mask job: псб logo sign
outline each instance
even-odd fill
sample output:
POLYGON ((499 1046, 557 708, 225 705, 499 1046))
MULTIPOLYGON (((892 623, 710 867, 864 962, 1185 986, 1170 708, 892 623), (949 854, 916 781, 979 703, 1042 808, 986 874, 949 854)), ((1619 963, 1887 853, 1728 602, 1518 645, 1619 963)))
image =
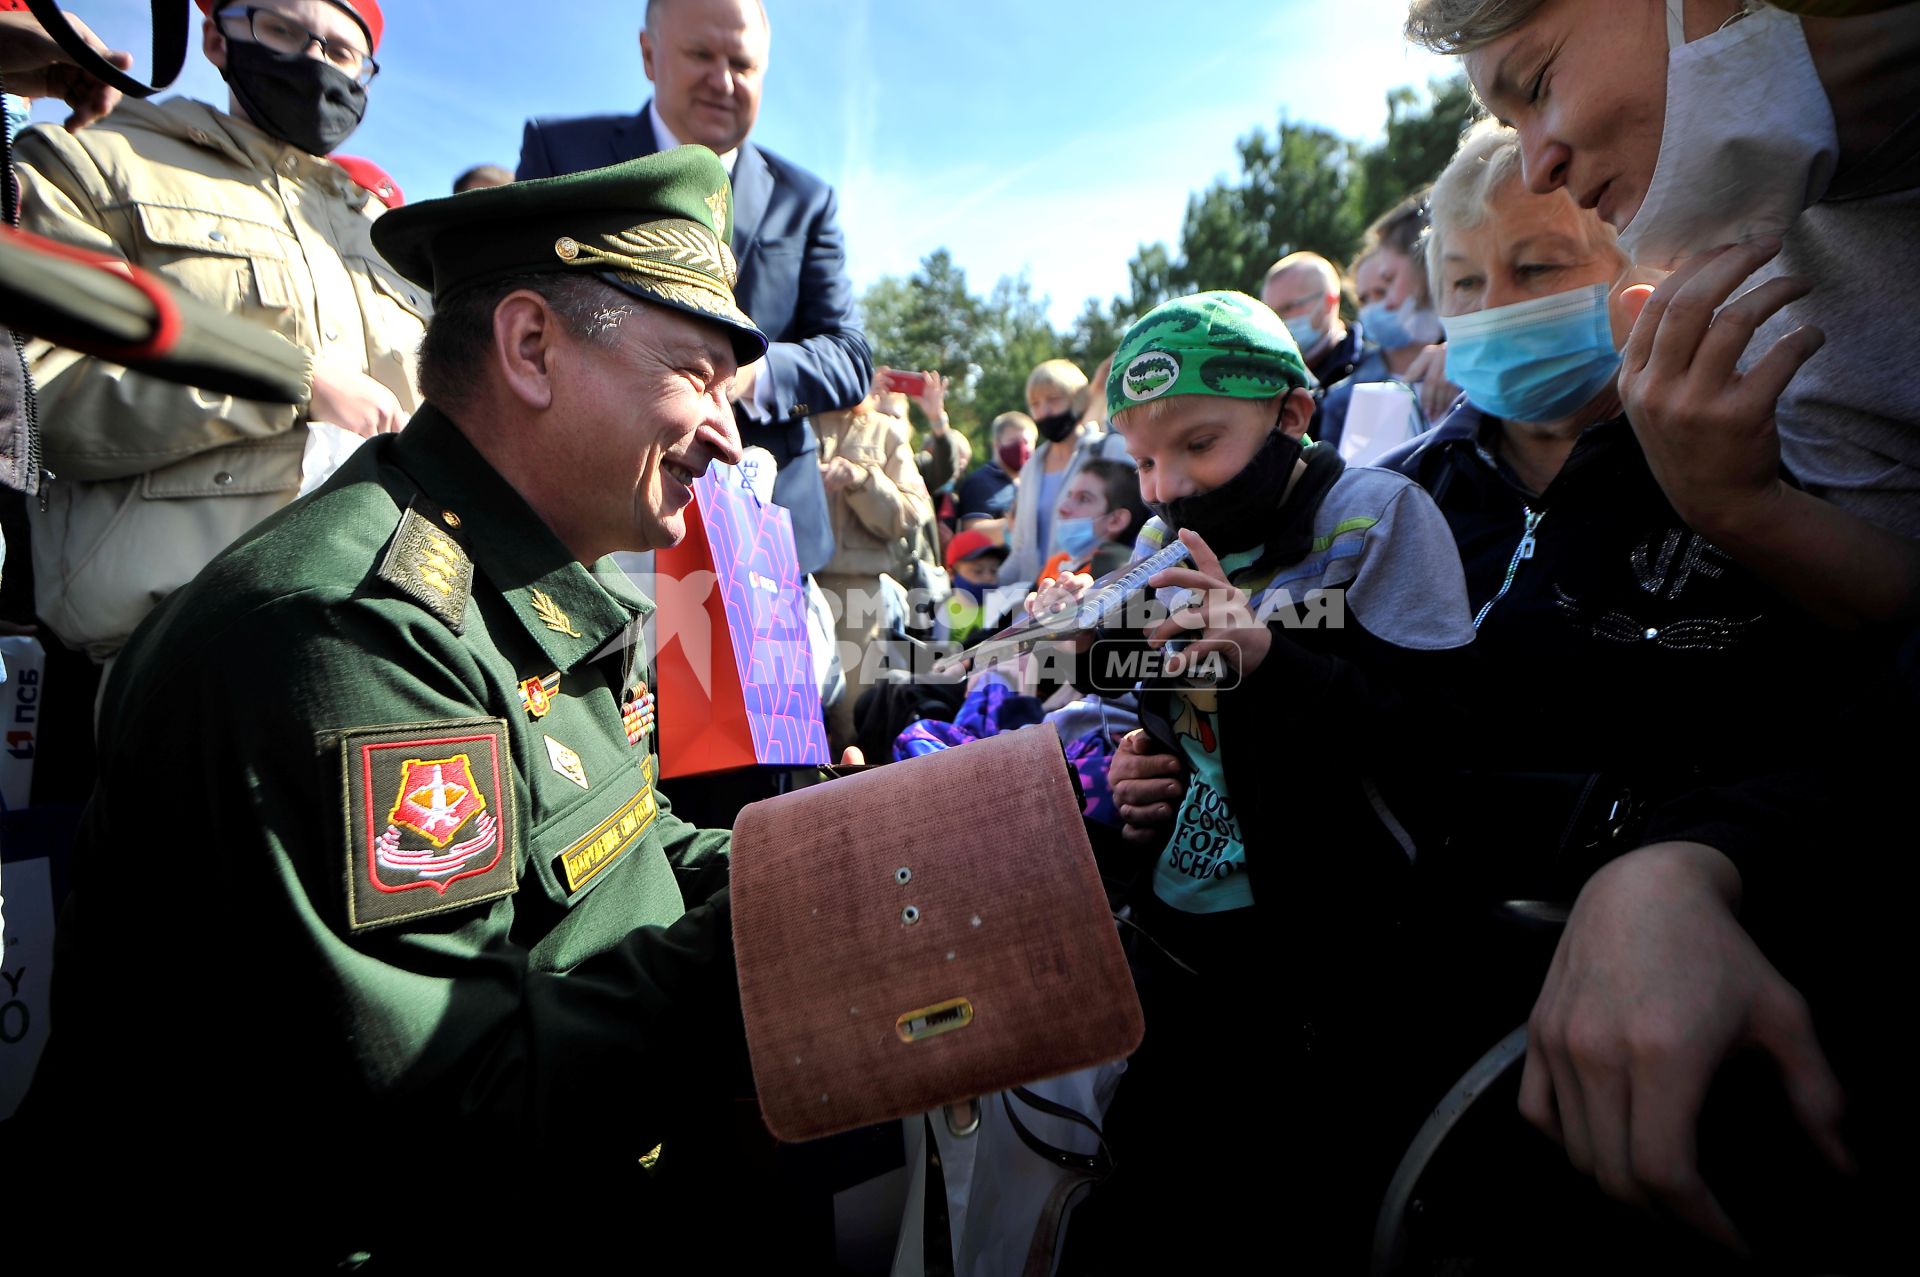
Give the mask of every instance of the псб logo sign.
POLYGON ((1163 351, 1150 351, 1137 356, 1126 366, 1122 376, 1122 390, 1128 399, 1138 402, 1152 399, 1164 393, 1174 385, 1180 375, 1180 364, 1177 358, 1163 351))

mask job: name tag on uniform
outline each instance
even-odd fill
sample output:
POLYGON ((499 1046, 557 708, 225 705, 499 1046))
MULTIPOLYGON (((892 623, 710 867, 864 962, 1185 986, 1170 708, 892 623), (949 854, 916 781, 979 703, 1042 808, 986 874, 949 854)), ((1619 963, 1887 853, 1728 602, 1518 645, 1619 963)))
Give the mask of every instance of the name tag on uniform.
POLYGON ((657 817, 658 811, 652 785, 653 768, 652 757, 643 761, 640 790, 585 835, 559 854, 558 867, 570 894, 577 892, 624 855, 641 837, 657 817))

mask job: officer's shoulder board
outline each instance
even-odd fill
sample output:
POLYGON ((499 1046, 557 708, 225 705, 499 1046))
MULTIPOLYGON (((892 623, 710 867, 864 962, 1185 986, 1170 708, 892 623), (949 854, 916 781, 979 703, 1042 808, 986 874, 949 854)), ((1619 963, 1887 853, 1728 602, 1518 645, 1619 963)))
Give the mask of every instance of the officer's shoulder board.
POLYGON ((474 567, 461 541, 458 517, 421 495, 416 495, 404 514, 377 574, 439 617, 457 634, 463 632, 465 615, 470 599, 474 567))
POLYGON ((344 791, 346 900, 352 931, 418 919, 515 893, 519 880, 519 832, 507 722, 497 717, 353 727, 338 736, 344 791))

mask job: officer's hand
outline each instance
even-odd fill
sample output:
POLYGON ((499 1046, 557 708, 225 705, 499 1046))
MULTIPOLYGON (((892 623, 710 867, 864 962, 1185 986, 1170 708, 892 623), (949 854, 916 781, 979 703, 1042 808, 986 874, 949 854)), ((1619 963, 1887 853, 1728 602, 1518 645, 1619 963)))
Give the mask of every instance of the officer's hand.
POLYGON ((372 378, 353 371, 316 366, 309 408, 309 419, 335 425, 364 437, 400 431, 409 418, 391 390, 372 378))
POLYGON ((1853 1166, 1839 1131, 1845 1096, 1817 1040, 1804 998, 1774 969, 1733 916, 1739 873, 1721 853, 1702 844, 1677 842, 1644 847, 1611 863, 1591 878, 1579 897, 1529 1021, 1529 1038, 1519 1102, 1525 1118, 1564 1146, 1571 1163, 1619 1200, 1660 1207, 1737 1251, 1745 1244, 1697 1168, 1696 1129, 1700 1109, 1717 1068, 1732 1052, 1753 1045, 1774 1056, 1795 1116, 1830 1162, 1845 1172, 1853 1166))
MULTIPOLYGON (((74 132, 108 115, 119 102, 122 94, 77 68, 29 12, 0 13, 0 73, 4 73, 8 91, 29 98, 57 97, 74 109, 65 123, 74 132)), ((68 12, 65 16, 77 35, 112 65, 127 71, 134 65, 131 53, 109 50, 84 22, 68 12)))
POLYGON ((1163 845, 1170 836, 1177 804, 1186 792, 1181 761, 1165 751, 1143 730, 1135 729, 1123 737, 1109 765, 1109 782, 1116 807, 1123 820, 1122 838, 1131 843, 1163 845))

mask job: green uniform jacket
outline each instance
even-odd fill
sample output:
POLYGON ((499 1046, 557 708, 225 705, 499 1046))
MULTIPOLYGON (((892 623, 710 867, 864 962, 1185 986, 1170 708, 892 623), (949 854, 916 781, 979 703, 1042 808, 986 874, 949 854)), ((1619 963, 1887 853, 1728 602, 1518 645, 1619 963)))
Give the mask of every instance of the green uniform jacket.
POLYGON ((585 569, 441 412, 427 405, 401 434, 371 441, 321 490, 263 522, 164 604, 134 637, 113 672, 100 712, 102 776, 81 837, 73 935, 77 972, 59 1013, 66 1115, 112 1116, 113 1155, 174 1156, 173 1140, 191 1140, 192 1159, 145 1182, 183 1227, 221 1237, 234 1217, 206 1206, 274 1184, 266 1210, 296 1249, 478 1246, 496 1234, 488 1217, 539 1168, 555 1193, 582 1195, 565 1210, 662 1191, 637 1161, 665 1140, 658 1180, 670 1180, 679 1135, 726 1123, 727 1098, 747 1092, 726 893, 729 834, 687 826, 655 792, 640 620, 653 608, 609 561, 585 569))

